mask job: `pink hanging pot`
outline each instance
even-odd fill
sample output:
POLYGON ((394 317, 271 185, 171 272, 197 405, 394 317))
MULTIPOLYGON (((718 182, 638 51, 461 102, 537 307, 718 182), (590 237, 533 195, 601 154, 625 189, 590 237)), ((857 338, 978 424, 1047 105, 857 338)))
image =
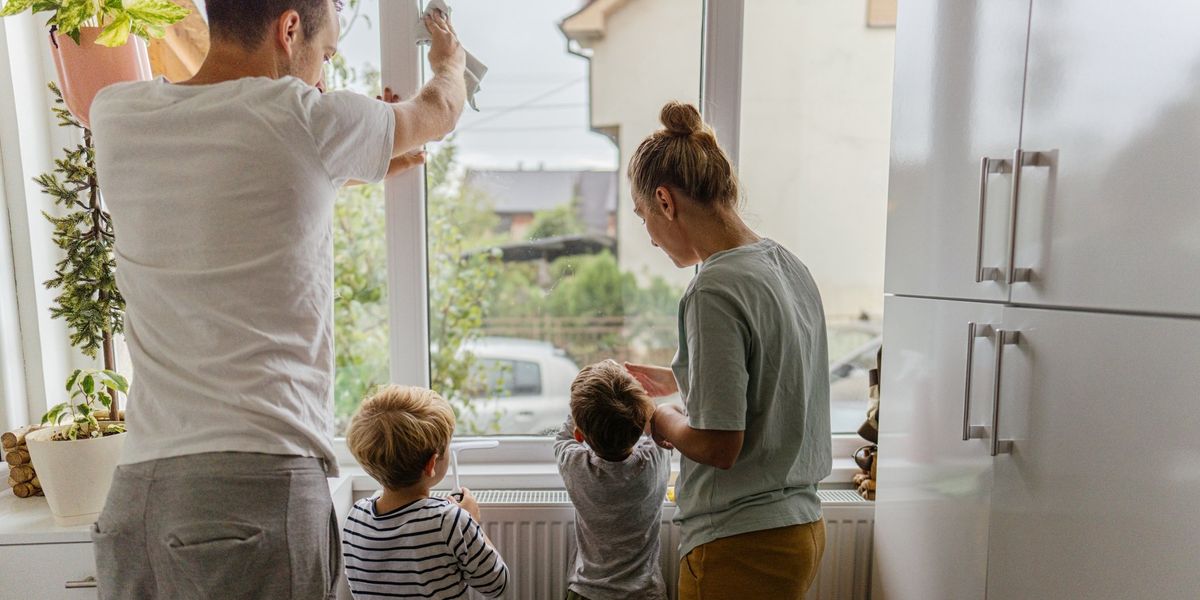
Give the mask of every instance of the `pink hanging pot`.
POLYGON ((105 87, 120 82, 149 80, 152 76, 145 42, 137 36, 130 36, 128 42, 118 47, 108 47, 95 43, 102 30, 98 27, 80 27, 80 43, 52 29, 50 33, 51 48, 61 89, 67 108, 86 127, 90 127, 90 108, 97 93, 105 87))

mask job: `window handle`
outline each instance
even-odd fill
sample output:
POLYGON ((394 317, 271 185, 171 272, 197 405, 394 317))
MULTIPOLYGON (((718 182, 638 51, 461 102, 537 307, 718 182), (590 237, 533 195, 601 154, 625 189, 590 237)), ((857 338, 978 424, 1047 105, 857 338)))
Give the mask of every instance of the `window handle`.
POLYGON ((1003 277, 1002 270, 997 267, 982 267, 986 212, 988 176, 993 173, 1007 173, 1012 171, 1012 162, 1007 159, 994 159, 984 156, 981 160, 978 218, 977 251, 975 267, 975 280, 977 284, 986 281, 1001 281, 1003 277))
POLYGON ((996 347, 995 352, 993 391, 992 438, 991 456, 995 457, 1000 454, 1012 454, 1013 440, 1001 440, 999 428, 1002 367, 1003 350, 1005 345, 1016 345, 1020 340, 1020 331, 995 330, 996 347))
POLYGON ((963 441, 974 439, 984 439, 986 435, 986 428, 982 426, 970 426, 970 404, 972 384, 972 376, 975 341, 979 338, 990 338, 992 334, 992 327, 987 324, 980 324, 973 322, 969 322, 967 336, 966 367, 963 418, 963 441))

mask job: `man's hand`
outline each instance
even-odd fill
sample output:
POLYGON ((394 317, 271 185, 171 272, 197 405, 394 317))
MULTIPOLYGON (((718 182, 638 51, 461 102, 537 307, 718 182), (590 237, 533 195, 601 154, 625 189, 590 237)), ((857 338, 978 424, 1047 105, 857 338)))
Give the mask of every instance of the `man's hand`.
POLYGON ((462 74, 465 70, 465 51, 459 41, 448 16, 438 9, 425 17, 425 25, 431 35, 431 42, 428 57, 432 70, 436 73, 446 71, 462 74))
POLYGON ((626 370, 639 382, 651 397, 662 397, 671 395, 679 391, 673 372, 669 368, 636 364, 626 362, 624 365, 626 370))

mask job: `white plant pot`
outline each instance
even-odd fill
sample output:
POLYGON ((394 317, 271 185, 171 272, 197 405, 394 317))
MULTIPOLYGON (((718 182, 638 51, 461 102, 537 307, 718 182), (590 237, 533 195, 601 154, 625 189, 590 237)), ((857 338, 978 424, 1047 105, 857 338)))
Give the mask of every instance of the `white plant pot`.
POLYGON ((32 464, 36 472, 56 523, 61 526, 74 526, 94 523, 103 508, 123 446, 127 434, 123 433, 104 437, 77 440, 51 441, 50 437, 60 428, 45 428, 27 435, 26 440, 32 464))

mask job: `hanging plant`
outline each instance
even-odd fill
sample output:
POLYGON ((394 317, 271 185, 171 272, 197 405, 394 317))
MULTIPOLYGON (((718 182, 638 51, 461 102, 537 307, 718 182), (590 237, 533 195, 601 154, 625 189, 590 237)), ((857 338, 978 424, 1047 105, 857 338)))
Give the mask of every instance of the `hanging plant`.
POLYGON ((56 99, 53 109, 60 126, 80 129, 83 133, 83 142, 74 148, 64 148, 65 156, 56 160, 54 170, 36 177, 35 181, 56 204, 68 211, 61 217, 42 212, 54 227, 53 241, 66 255, 57 263, 54 277, 45 282, 46 288, 59 290, 51 315, 66 321, 71 330, 71 343, 89 357, 95 358, 99 349, 103 348, 105 369, 115 369, 112 353, 112 336, 123 331, 124 300, 116 286, 113 248, 114 236, 111 218, 102 206, 96 174, 91 132, 83 127, 66 108, 57 86, 52 83, 48 86, 56 99))
POLYGON ((111 47, 124 46, 131 34, 147 39, 164 37, 167 27, 183 19, 189 14, 188 10, 168 0, 7 0, 0 12, 0 17, 12 16, 28 11, 35 13, 53 13, 47 22, 48 26, 69 37, 79 44, 81 28, 90 26, 104 28, 96 40, 96 44, 111 47))

